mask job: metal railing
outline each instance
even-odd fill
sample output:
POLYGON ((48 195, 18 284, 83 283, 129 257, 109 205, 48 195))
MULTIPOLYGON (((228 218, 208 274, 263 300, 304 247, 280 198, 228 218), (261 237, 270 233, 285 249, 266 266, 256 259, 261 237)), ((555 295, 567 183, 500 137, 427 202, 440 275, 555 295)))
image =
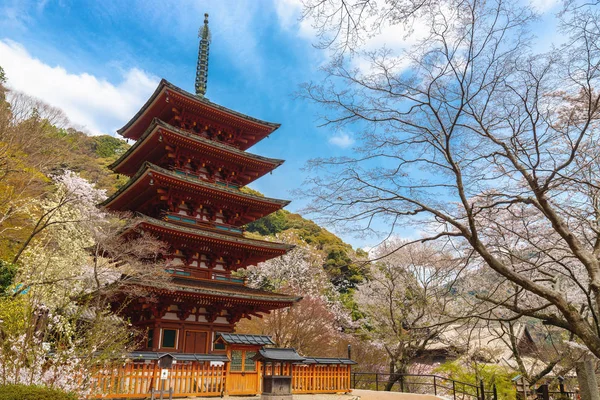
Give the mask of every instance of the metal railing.
POLYGON ((535 391, 537 400, 574 400, 578 397, 576 392, 569 392, 565 391, 563 385, 560 386, 561 390, 559 391, 550 391, 548 386, 547 384, 541 385, 535 391))
POLYGON ((476 384, 458 381, 438 375, 428 374, 397 374, 366 372, 351 372, 351 388, 356 389, 364 389, 380 391, 385 390, 408 393, 423 394, 429 394, 462 400, 472 399, 485 400, 497 400, 497 392, 494 384, 491 390, 486 391, 482 380, 478 385, 476 384))

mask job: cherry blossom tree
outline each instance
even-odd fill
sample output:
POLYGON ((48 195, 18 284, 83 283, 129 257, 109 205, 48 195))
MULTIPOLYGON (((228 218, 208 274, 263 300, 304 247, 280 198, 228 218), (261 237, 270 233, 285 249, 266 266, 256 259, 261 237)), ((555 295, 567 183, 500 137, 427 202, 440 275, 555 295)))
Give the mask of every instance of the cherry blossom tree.
POLYGON ((296 247, 285 255, 248 268, 247 272, 248 284, 254 287, 302 296, 302 300, 288 309, 274 311, 260 319, 241 321, 237 329, 272 336, 277 345, 283 347, 293 347, 305 355, 340 356, 336 343, 345 339, 342 330, 351 327, 353 323, 348 311, 342 304, 339 294, 322 268, 324 255, 313 247, 303 242, 292 231, 276 236, 278 241, 296 245, 296 247))
POLYGON ((355 297, 360 310, 364 317, 357 333, 384 349, 389 361, 389 379, 386 385, 386 390, 390 390, 401 374, 408 373, 411 365, 415 359, 423 355, 430 345, 443 343, 443 334, 448 326, 445 310, 454 298, 450 289, 456 275, 456 260, 428 245, 405 247, 398 251, 390 253, 403 245, 404 241, 397 239, 390 239, 372 251, 372 256, 378 260, 372 267, 369 280, 358 287, 355 297))
POLYGON ((16 260, 17 270, 13 286, 8 289, 8 295, 0 299, 0 380, 5 383, 43 384, 70 390, 85 388, 86 368, 100 361, 119 358, 136 344, 136 336, 128 322, 114 313, 110 306, 111 295, 128 288, 131 281, 136 280, 168 282, 170 277, 164 272, 161 256, 166 251, 163 243, 148 235, 132 235, 125 237, 122 232, 135 230, 136 220, 130 216, 109 214, 98 208, 97 204, 105 195, 70 170, 51 176, 56 188, 42 199, 33 200, 29 206, 37 222, 16 260))

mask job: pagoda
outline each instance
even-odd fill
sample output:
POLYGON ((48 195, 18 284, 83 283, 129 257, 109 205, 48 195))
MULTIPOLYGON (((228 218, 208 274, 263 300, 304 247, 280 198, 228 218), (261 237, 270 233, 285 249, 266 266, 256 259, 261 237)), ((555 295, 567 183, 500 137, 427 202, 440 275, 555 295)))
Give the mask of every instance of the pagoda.
POLYGON ((165 270, 172 275, 171 283, 163 285, 138 282, 147 294, 132 298, 124 293, 115 302, 125 305, 122 311, 136 327, 146 331, 147 337, 139 351, 193 354, 212 354, 224 351, 224 344, 237 341, 230 335, 227 342, 217 340, 221 335, 235 332, 235 325, 240 319, 263 315, 273 310, 288 307, 300 298, 250 288, 233 272, 284 254, 291 249, 290 245, 248 238, 244 235, 243 226, 287 206, 288 201, 262 197, 240 189, 281 165, 283 161, 253 154, 245 151, 275 131, 280 125, 247 116, 214 103, 206 98, 210 36, 206 14, 204 25, 199 31, 200 42, 194 95, 162 80, 153 94, 139 111, 118 133, 136 143, 109 167, 115 172, 130 177, 129 181, 101 205, 110 210, 135 212, 139 217, 130 234, 151 234, 168 244, 169 251, 163 255, 165 270))

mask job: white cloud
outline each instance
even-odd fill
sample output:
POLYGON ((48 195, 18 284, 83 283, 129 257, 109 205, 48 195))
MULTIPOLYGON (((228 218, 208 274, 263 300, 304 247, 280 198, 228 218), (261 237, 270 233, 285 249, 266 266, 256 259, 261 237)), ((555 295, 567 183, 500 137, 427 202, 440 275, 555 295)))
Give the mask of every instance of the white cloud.
POLYGON ((75 74, 69 72, 60 66, 51 66, 34 57, 19 43, 5 39, 0 41, 0 64, 5 70, 9 87, 40 99, 63 110, 74 124, 93 134, 113 134, 115 130, 123 126, 139 109, 157 86, 159 79, 139 69, 133 68, 123 72, 121 82, 115 84, 87 73, 75 74))
POLYGON ((286 30, 292 31, 296 31, 298 37, 311 41, 315 41, 317 36, 317 31, 312 26, 312 21, 308 19, 301 19, 303 8, 302 0, 274 0, 275 10, 281 27, 286 30))
POLYGON ((327 141, 331 144, 342 148, 346 148, 354 144, 355 140, 346 133, 343 133, 332 137, 327 141))
POLYGON ((544 13, 550 10, 556 6, 558 3, 559 5, 560 0, 530 0, 530 4, 536 11, 540 13, 544 13))

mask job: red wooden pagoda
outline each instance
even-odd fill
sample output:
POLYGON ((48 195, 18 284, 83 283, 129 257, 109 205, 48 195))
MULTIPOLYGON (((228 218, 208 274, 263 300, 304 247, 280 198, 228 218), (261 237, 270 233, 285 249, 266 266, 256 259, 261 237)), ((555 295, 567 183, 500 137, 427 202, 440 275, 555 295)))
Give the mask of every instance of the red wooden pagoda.
POLYGON ((119 132, 125 138, 135 140, 135 144, 110 167, 113 171, 130 177, 129 181, 117 192, 102 204, 110 210, 135 212, 141 217, 134 230, 153 234, 169 244, 170 250, 164 257, 166 271, 174 276, 168 287, 140 283, 157 301, 151 301, 146 296, 127 300, 124 312, 135 326, 146 329, 148 339, 140 351, 201 354, 217 353, 223 350, 221 342, 214 343, 218 332, 233 332, 239 319, 255 316, 292 305, 298 298, 249 288, 243 280, 231 275, 234 271, 284 254, 292 248, 288 245, 244 237, 243 226, 284 207, 288 201, 262 197, 244 192, 241 188, 282 164, 282 160, 266 158, 245 151, 276 130, 280 125, 259 120, 218 105, 205 98, 209 39, 208 25, 206 19, 200 34, 200 46, 196 80, 196 94, 189 93, 163 80, 143 107, 119 132))

